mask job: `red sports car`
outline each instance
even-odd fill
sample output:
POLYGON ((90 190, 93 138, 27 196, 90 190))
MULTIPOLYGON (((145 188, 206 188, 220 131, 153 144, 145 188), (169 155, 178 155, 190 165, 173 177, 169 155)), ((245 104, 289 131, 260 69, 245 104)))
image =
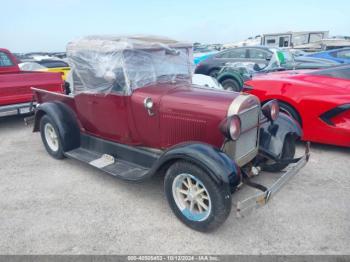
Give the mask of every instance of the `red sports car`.
POLYGON ((256 95, 263 103, 272 99, 277 99, 280 104, 280 109, 291 116, 299 122, 303 129, 304 133, 303 140, 335 145, 341 146, 350 147, 350 65, 346 65, 325 69, 318 70, 286 71, 254 76, 252 80, 246 81, 243 91, 256 95))

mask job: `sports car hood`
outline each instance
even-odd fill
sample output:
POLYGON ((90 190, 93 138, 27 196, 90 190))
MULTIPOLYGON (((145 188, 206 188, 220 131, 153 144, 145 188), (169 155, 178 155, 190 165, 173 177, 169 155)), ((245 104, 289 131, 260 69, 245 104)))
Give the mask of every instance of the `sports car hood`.
MULTIPOLYGON (((311 73, 314 72, 318 72, 314 70, 292 70, 290 71, 286 71, 276 72, 264 74, 260 74, 253 77, 252 80, 269 81, 274 82, 293 83, 299 85, 306 86, 310 88, 314 88, 326 90, 329 90, 329 95, 342 94, 348 97, 350 93, 350 80, 346 79, 324 76, 311 73)), ((248 86, 250 81, 247 81, 248 86)))
POLYGON ((256 74, 252 77, 252 80, 270 80, 274 81, 275 80, 292 79, 296 78, 301 75, 303 75, 310 72, 313 72, 313 70, 285 70, 287 71, 282 71, 266 73, 256 74))

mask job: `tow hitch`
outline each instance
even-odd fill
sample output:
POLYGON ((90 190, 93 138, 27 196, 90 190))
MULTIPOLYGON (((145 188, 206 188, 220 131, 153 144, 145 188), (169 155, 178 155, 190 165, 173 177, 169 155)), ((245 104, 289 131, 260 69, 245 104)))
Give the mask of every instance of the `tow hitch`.
POLYGON ((290 160, 290 163, 294 163, 288 167, 286 172, 268 188, 262 185, 255 183, 250 180, 248 176, 244 176, 243 183, 247 185, 255 188, 262 191, 236 203, 236 216, 241 217, 244 212, 254 207, 264 206, 282 187, 285 183, 298 173, 299 170, 305 166, 309 159, 310 155, 310 142, 307 142, 305 148, 305 153, 302 157, 290 160))

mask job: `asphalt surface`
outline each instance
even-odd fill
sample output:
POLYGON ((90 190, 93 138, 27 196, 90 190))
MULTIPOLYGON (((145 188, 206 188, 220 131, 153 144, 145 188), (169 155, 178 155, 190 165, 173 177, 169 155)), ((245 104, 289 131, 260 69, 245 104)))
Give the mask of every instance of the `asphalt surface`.
MULTIPOLYGON (((66 159, 61 161, 51 158, 46 152, 41 142, 40 133, 31 133, 31 128, 24 126, 22 117, 0 118, 0 254, 203 254, 350 254, 350 149, 313 144, 310 162, 264 207, 254 210, 242 218, 236 218, 233 211, 225 223, 215 232, 208 234, 198 233, 184 226, 172 213, 166 201, 163 189, 162 179, 158 177, 144 183, 135 184, 124 182, 77 161, 66 159)), ((257 179, 270 184, 275 174, 258 175, 257 179)), ((234 195, 234 202, 248 194, 248 189, 244 188, 234 195)), ((299 145, 298 152, 303 151, 299 145)))

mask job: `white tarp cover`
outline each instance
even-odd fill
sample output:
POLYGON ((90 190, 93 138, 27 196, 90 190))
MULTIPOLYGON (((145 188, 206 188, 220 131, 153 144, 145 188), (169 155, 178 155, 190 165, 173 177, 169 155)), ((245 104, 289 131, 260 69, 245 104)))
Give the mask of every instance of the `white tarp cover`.
POLYGON ((73 77, 75 93, 88 92, 109 94, 111 92, 128 95, 135 89, 145 86, 161 82, 174 81, 177 79, 187 80, 191 83, 193 61, 192 50, 192 45, 166 38, 151 36, 88 36, 72 42, 67 45, 67 53, 68 61, 71 66, 73 77))

